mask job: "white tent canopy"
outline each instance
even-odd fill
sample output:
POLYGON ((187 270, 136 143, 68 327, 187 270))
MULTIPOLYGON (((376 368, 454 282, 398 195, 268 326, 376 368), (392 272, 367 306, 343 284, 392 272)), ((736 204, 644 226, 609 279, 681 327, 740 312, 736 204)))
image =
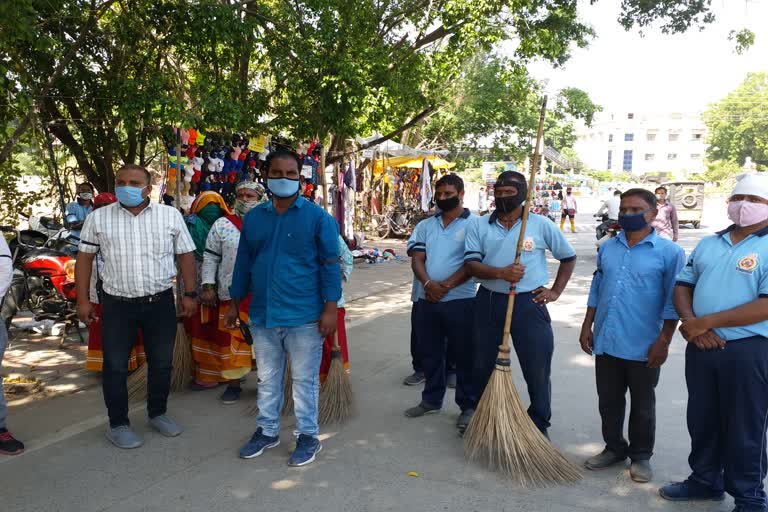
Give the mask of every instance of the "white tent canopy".
MULTIPOLYGON (((407 156, 413 157, 426 156, 444 156, 448 154, 449 150, 441 150, 433 151, 421 150, 397 143, 391 140, 388 140, 369 148, 374 149, 378 152, 394 157, 407 156)), ((381 133, 375 132, 370 137, 356 137, 357 144, 364 145, 382 137, 381 133)))

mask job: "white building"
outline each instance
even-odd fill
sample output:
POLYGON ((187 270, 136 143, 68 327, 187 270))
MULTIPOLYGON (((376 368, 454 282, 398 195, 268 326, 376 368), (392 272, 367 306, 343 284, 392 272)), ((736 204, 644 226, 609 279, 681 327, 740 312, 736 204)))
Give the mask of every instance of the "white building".
POLYGON ((582 161, 592 170, 607 170, 615 172, 630 172, 636 175, 661 172, 670 173, 676 178, 682 179, 693 173, 704 172, 706 128, 700 114, 667 113, 663 114, 625 112, 621 113, 602 113, 597 116, 591 128, 583 127, 577 132, 577 141, 574 147, 582 161))

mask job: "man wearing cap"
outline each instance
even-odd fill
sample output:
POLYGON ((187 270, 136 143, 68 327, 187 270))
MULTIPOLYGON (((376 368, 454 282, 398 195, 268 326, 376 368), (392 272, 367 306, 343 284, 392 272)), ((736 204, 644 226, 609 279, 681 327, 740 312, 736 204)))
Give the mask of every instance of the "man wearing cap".
POLYGON ((476 286, 471 280, 464 263, 465 237, 468 228, 476 218, 463 206, 464 188, 463 180, 455 174, 449 174, 437 180, 435 197, 439 213, 420 222, 416 227, 408 245, 415 277, 421 285, 419 289, 416 326, 420 361, 423 366, 426 382, 419 405, 405 411, 406 417, 418 417, 440 411, 447 387, 446 372, 447 361, 446 350, 453 353, 456 363, 456 402, 462 412, 456 424, 462 434, 471 419, 477 399, 473 390, 472 375, 472 316, 476 286))
POLYGON ((768 255, 768 176, 753 174, 744 176, 737 184, 729 200, 728 216, 734 224, 721 232, 703 239, 696 248, 678 278, 674 293, 674 303, 682 322, 680 330, 688 343, 686 350, 686 380, 689 394, 687 413, 688 427, 691 438, 691 451, 688 461, 692 471, 687 480, 665 486, 660 491, 661 496, 672 501, 723 500, 725 491, 735 498, 735 512, 767 512, 768 506, 763 484, 768 466, 766 451, 766 426, 768 419, 768 255))
POLYGON ((478 399, 482 395, 495 365, 499 345, 502 339, 510 286, 515 285, 516 295, 511 327, 511 337, 527 385, 531 404, 527 412, 540 431, 546 435, 551 416, 551 388, 550 377, 554 343, 551 321, 546 305, 558 298, 566 286, 575 266, 576 253, 554 223, 540 215, 530 215, 524 236, 521 261, 517 266, 514 262, 527 186, 524 175, 514 171, 504 171, 494 185, 496 211, 471 224, 466 236, 465 259, 470 275, 478 279, 481 285, 476 296, 475 319, 475 350, 474 371, 478 399), (560 263, 555 281, 551 288, 546 287, 549 280, 546 255, 548 249, 560 263))

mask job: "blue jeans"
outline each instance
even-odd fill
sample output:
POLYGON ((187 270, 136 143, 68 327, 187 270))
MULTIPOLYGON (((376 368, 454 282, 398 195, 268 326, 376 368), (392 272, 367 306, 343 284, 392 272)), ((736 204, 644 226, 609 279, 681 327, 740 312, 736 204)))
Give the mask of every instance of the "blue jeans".
MULTIPOLYGON (((6 411, 7 411, 3 388, 2 377, 0 377, 0 429, 6 428, 6 411)), ((2 362, 7 344, 8 340, 8 334, 4 322, 0 321, 0 370, 2 367, 2 362)))
POLYGON ((315 437, 319 432, 318 417, 319 372, 322 356, 323 339, 318 329, 318 323, 315 322, 295 327, 279 328, 267 328, 250 325, 254 341, 253 345, 258 369, 258 401, 259 413, 256 420, 257 427, 261 427, 264 435, 274 437, 279 436, 280 424, 280 413, 283 405, 286 352, 290 357, 293 395, 298 434, 303 434, 315 437))

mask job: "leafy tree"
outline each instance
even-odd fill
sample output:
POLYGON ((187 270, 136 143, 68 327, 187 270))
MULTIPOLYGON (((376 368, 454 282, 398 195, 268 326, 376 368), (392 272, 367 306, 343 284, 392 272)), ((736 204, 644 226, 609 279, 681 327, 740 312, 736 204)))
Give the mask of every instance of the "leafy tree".
POLYGON ((707 152, 708 159, 712 162, 723 161, 743 165, 747 157, 751 157, 760 170, 768 169, 768 73, 750 73, 738 88, 719 101, 711 105, 704 114, 704 120, 708 128, 707 141, 709 145, 707 152))

